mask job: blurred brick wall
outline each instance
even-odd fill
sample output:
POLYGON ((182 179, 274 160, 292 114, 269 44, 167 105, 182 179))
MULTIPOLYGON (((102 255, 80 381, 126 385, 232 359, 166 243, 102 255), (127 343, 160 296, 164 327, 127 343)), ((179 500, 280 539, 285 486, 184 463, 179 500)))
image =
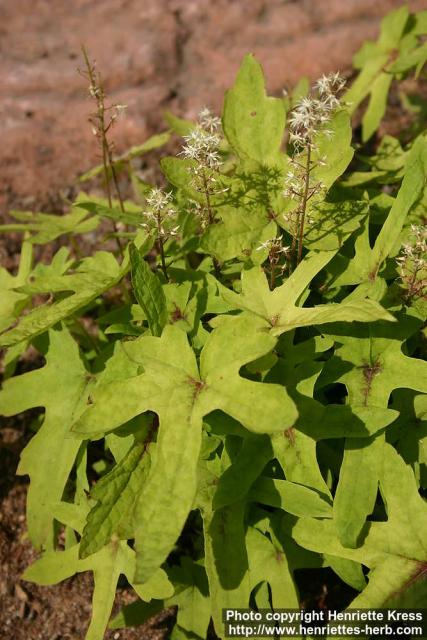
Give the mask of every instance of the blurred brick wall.
MULTIPOLYGON (((0 203, 3 207, 48 205, 49 198, 74 180, 77 174, 96 162, 97 148, 86 119, 91 108, 85 81, 76 71, 80 63, 80 45, 85 45, 103 73, 111 101, 128 104, 127 117, 117 125, 114 136, 119 151, 141 141, 160 125, 162 110, 169 108, 179 115, 193 116, 206 104, 220 112, 223 92, 232 82, 243 55, 250 51, 264 64, 270 92, 278 92, 285 86, 291 86, 302 74, 314 78, 330 70, 344 70, 350 68, 352 56, 365 39, 377 37, 379 20, 390 10, 403 4, 399 0, 192 0, 3 0, 0 28, 0 134, 0 203)), ((427 0, 413 0, 408 3, 412 10, 427 9, 427 0)))

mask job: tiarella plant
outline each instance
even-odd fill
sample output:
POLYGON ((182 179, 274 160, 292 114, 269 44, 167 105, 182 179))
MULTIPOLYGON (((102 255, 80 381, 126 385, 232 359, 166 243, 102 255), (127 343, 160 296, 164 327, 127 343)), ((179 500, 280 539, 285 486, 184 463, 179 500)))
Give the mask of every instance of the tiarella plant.
POLYGON ((375 134, 384 113, 390 85, 411 73, 421 74, 426 59, 427 11, 412 16, 404 6, 383 19, 379 41, 364 45, 354 61, 360 72, 347 90, 339 74, 323 76, 311 91, 303 84, 283 99, 266 96, 261 65, 250 55, 244 59, 233 87, 226 93, 222 121, 203 108, 196 124, 168 115, 169 130, 114 158, 109 136, 118 106, 108 111, 100 78, 86 56, 90 92, 96 101, 95 132, 103 153, 103 164, 81 177, 82 182, 101 174, 108 191, 106 200, 82 193, 64 216, 11 212, 16 221, 1 230, 24 232, 20 265, 16 275, 0 270, 0 343, 5 349, 5 379, 0 396, 0 412, 7 417, 37 407, 45 409, 33 425, 36 432, 21 455, 18 473, 30 476, 27 505, 28 535, 42 556, 23 574, 26 580, 52 585, 80 571, 94 572, 93 612, 86 640, 102 640, 106 629, 139 624, 166 607, 178 607, 172 639, 206 638, 211 619, 216 636, 223 637, 222 608, 297 608, 307 597, 300 569, 330 569, 357 594, 342 607, 424 606, 427 596, 427 503, 427 366, 425 362, 426 270, 427 137, 418 124, 405 146, 389 135, 366 147, 352 144, 351 113, 369 96, 362 122, 362 143, 375 134), (162 187, 145 183, 134 159, 165 144, 173 134, 183 135, 182 151, 159 161, 166 181, 162 187), (87 257, 77 253, 80 235, 97 230, 104 218, 113 221, 116 251, 99 250, 87 257), (64 235, 70 236, 70 248, 59 248, 49 264, 33 264, 33 248, 64 235), (110 621, 118 579, 122 574, 135 591, 135 600, 110 621), (14 376, 20 358, 31 344, 40 353, 43 366, 14 376), (118 188, 126 173, 135 191, 135 201, 124 200, 118 188), (32 309, 33 297, 47 296, 46 302, 32 309))

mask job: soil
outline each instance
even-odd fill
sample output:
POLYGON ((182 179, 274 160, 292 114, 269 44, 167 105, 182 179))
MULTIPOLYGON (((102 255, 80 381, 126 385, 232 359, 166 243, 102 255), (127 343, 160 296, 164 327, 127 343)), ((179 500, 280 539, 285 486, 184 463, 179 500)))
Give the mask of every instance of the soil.
MULTIPOLYGON (((129 105, 125 117, 115 125, 114 136, 118 153, 163 129, 162 112, 168 109, 183 117, 194 117, 205 104, 220 113, 223 92, 231 85, 243 55, 252 50, 266 69, 270 92, 279 95, 282 89, 291 87, 303 74, 313 79, 330 70, 350 71, 352 57, 364 40, 377 36, 380 17, 403 3, 399 0, 329 0, 323 3, 318 0, 216 0, 105 0, 96 3, 91 0, 3 0, 0 30, 0 128, 2 143, 0 150, 0 221, 11 207, 61 212, 65 196, 73 197, 76 177, 98 161, 98 149, 87 121, 91 108, 85 80, 75 71, 81 63, 80 46, 84 43, 102 71, 111 102, 129 105)), ((22 572, 37 556, 26 537, 25 514, 26 479, 15 475, 20 452, 29 439, 28 415, 0 422, 0 565, 0 640, 76 640, 83 638, 90 614, 91 575, 81 574, 54 587, 40 587, 21 580, 22 572)), ((168 637, 173 612, 168 612, 139 628, 107 633, 108 640, 155 640, 168 637)), ((335 603, 338 587, 332 578, 312 575, 308 604, 335 603)), ((0 241, 0 264, 12 270, 17 267, 21 235, 10 234, 0 241)), ((133 599, 125 587, 118 592, 116 607, 133 599)), ((411 10, 427 9, 427 0, 413 0, 408 3, 411 10)), ((391 123, 399 115, 392 107, 391 123)))
MULTIPOLYGON (((21 579, 22 572, 39 557, 26 537, 25 517, 26 479, 15 475, 19 454, 29 438, 27 414, 25 420, 21 417, 4 421, 1 428, 2 446, 0 454, 1 475, 0 486, 1 511, 0 516, 0 564, 2 568, 0 576, 0 640, 82 640, 90 618, 91 608, 90 599, 93 588, 92 576, 88 573, 77 575, 55 586, 41 587, 21 579)), ((138 628, 107 632, 105 640, 162 640, 167 637, 174 618, 174 610, 168 610, 138 628)), ((137 598, 126 588, 118 589, 115 612, 123 605, 137 598)))

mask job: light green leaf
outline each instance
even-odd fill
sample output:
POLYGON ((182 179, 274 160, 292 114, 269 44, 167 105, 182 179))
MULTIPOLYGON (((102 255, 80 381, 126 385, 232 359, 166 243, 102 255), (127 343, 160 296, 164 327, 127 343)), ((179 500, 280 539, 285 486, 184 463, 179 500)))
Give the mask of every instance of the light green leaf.
POLYGON ((133 226, 140 227, 143 221, 143 219, 140 211, 127 211, 123 212, 119 207, 111 206, 111 207, 95 200, 89 200, 87 201, 79 199, 74 204, 77 211, 81 209, 89 212, 101 217, 111 219, 117 222, 121 222, 133 226))
POLYGON ((205 345, 200 357, 200 369, 205 388, 200 396, 206 414, 215 408, 220 409, 234 418, 249 430, 255 433, 271 433, 282 430, 293 424, 297 416, 294 404, 290 399, 285 388, 274 384, 264 384, 241 378, 238 373, 243 365, 260 357, 273 350, 276 340, 263 330, 263 323, 254 317, 243 316, 236 318, 230 318, 213 332, 205 345))
POLYGON ((251 435, 244 439, 241 450, 233 461, 232 465, 228 467, 219 479, 217 490, 213 499, 213 509, 221 508, 243 499, 249 491, 251 486, 263 470, 265 466, 274 456, 270 440, 267 436, 255 436, 251 435))
POLYGON ((372 513, 376 502, 378 486, 378 464, 380 463, 382 454, 383 438, 367 438, 348 441, 346 445, 338 483, 334 499, 334 520, 340 540, 344 546, 353 548, 357 547, 360 534, 367 517, 372 513))
POLYGON ((406 158, 404 177, 400 188, 387 217, 376 239, 373 249, 371 249, 369 234, 369 223, 365 221, 362 232, 355 238, 355 257, 343 258, 339 255, 331 264, 331 268, 335 274, 338 270, 339 275, 333 277, 333 283, 334 287, 350 284, 357 284, 365 282, 374 282, 387 257, 395 254, 396 249, 402 229, 413 209, 422 196, 425 184, 425 176, 427 172, 427 140, 419 136, 406 158))
POLYGON ((27 499, 27 519, 29 535, 34 545, 38 548, 44 546, 51 549, 54 543, 53 506, 60 501, 80 445, 78 441, 68 438, 74 414, 85 400, 86 395, 87 373, 80 359, 77 345, 65 329, 49 331, 49 347, 46 358, 46 365, 40 369, 13 378, 5 382, 3 389, 0 393, 0 413, 8 417, 34 407, 45 407, 45 415, 43 424, 22 452, 18 472, 21 475, 29 474, 30 482, 27 499))
POLYGON ((171 130, 181 136, 187 135, 190 131, 196 127, 196 125, 194 122, 177 117, 176 115, 169 111, 167 111, 163 114, 166 121, 171 130))
POLYGON ((368 214, 369 207, 367 203, 354 200, 355 201, 333 202, 335 203, 323 202, 317 203, 310 208, 310 217, 312 221, 308 226, 304 235, 304 245, 311 250, 332 251, 338 250, 353 232, 359 229, 361 220, 368 214))
POLYGON ((61 215, 15 211, 11 211, 10 215, 21 222, 15 223, 0 225, 0 232, 8 232, 12 231, 23 232, 36 232, 27 240, 33 244, 46 244, 65 234, 71 234, 76 235, 90 232, 97 228, 99 222, 95 217, 88 218, 88 212, 82 210, 74 209, 70 213, 61 215))
POLYGON ((134 445, 123 459, 106 475, 102 477, 91 491, 91 497, 98 501, 89 513, 80 544, 80 557, 84 558, 100 550, 104 545, 108 544, 115 533, 120 538, 129 539, 134 537, 132 517, 135 505, 150 468, 150 457, 145 443, 141 442, 134 445))
POLYGON ((216 632, 221 638, 223 634, 222 610, 226 608, 247 608, 249 604, 249 598, 252 587, 250 581, 248 559, 245 541, 245 529, 243 520, 245 507, 244 503, 240 502, 217 510, 212 515, 208 510, 203 513, 205 548, 205 564, 208 577, 213 620, 216 632))
POLYGON ((268 218, 268 214, 260 209, 234 208, 223 207, 219 210, 222 222, 208 227, 201 240, 201 249, 213 255, 222 262, 236 258, 247 260, 253 251, 263 242, 276 236, 277 228, 275 222, 268 218))
POLYGON ((285 390, 277 385, 266 385, 241 378, 238 373, 243 364, 263 355, 274 347, 275 339, 264 333, 257 334, 257 322, 249 318, 241 318, 239 322, 227 323, 210 334, 201 355, 199 374, 194 354, 190 348, 185 334, 173 325, 166 325, 161 338, 143 337, 132 342, 132 359, 144 365, 144 373, 128 379, 97 387, 92 394, 92 403, 73 430, 84 437, 92 435, 96 437, 124 423, 147 410, 155 411, 159 415, 160 423, 156 450, 148 479, 143 489, 135 511, 136 547, 138 554, 138 581, 144 582, 166 558, 181 531, 193 503, 197 485, 196 467, 201 445, 202 416, 218 408, 228 413, 250 430, 260 433, 272 432, 294 422, 297 414, 285 390))
POLYGON ((132 279, 132 283, 137 300, 144 312, 152 335, 159 336, 165 326, 167 319, 166 298, 160 282, 156 274, 154 274, 135 245, 131 244, 129 248, 131 264, 132 279))
POLYGON ((193 180, 190 169, 195 166, 195 161, 184 158, 179 158, 173 156, 169 157, 161 158, 160 165, 162 170, 168 181, 177 188, 182 190, 190 199, 205 205, 206 203, 206 199, 205 194, 200 192, 193 187, 193 180))
MULTIPOLYGON (((337 343, 342 343, 336 348, 335 355, 326 365, 319 381, 323 386, 332 380, 346 385, 350 406, 363 405, 367 408, 374 407, 387 408, 392 390, 399 388, 410 388, 427 393, 427 363, 415 358, 410 358, 402 353, 402 338, 415 331, 418 323, 402 322, 398 325, 380 325, 375 329, 371 327, 361 327, 351 336, 336 336, 337 343)), ((382 453, 382 435, 376 438, 347 440, 334 507, 334 517, 342 542, 350 546, 357 544, 357 540, 367 516, 372 511, 377 493, 378 479, 378 467, 382 453)))
POLYGON ((372 279, 372 274, 376 275, 380 266, 384 260, 390 253, 393 248, 407 216, 411 208, 422 196, 426 181, 427 169, 427 139, 423 137, 419 137, 415 142, 407 158, 405 166, 405 175, 395 201, 385 222, 381 229, 376 241, 370 257, 370 268, 369 275, 372 279))
POLYGON ((211 613, 208 584, 206 573, 203 567, 193 562, 184 556, 181 567, 173 567, 169 572, 169 577, 176 586, 175 594, 164 604, 178 606, 177 625, 182 629, 201 638, 206 638, 208 626, 210 621, 211 613))
POLYGON ((299 600, 289 563, 284 550, 275 538, 271 540, 257 529, 253 527, 249 527, 246 536, 246 540, 249 562, 249 576, 252 589, 264 581, 268 582, 271 588, 273 609, 293 608, 297 609, 299 606, 299 600))
MULTIPOLYGON (((356 405, 368 407, 387 407, 391 392, 398 388, 409 388, 427 393, 427 363, 418 358, 409 357, 402 352, 402 339, 416 332, 420 322, 402 317, 399 324, 378 323, 377 327, 360 326, 352 331, 353 335, 345 336, 343 331, 339 333, 335 331, 335 339, 338 344, 334 357, 328 361, 319 380, 322 385, 330 384, 332 380, 344 384, 347 388, 350 406, 356 405)), ((337 327, 327 332, 332 334, 337 327)))
POLYGON ((362 119, 362 140, 365 142, 373 135, 378 128, 386 110, 388 93, 393 77, 390 73, 380 73, 375 79, 371 86, 370 91, 371 95, 368 107, 362 119))
POLYGON ((327 157, 326 163, 314 167, 312 174, 314 182, 320 181, 329 189, 344 172, 348 166, 354 155, 354 151, 351 145, 352 137, 352 130, 350 118, 347 110, 339 110, 334 113, 326 128, 332 133, 328 134, 320 132, 316 139, 316 157, 321 158, 327 157))
POLYGON ((328 518, 332 518, 332 507, 330 503, 316 491, 305 486, 286 480, 273 479, 265 476, 260 476, 254 483, 249 493, 249 499, 256 502, 259 502, 268 506, 282 509, 287 512, 299 516, 307 516, 328 518))
MULTIPOLYGON (((79 558, 79 545, 75 545, 66 551, 48 552, 27 569, 24 573, 23 579, 43 585, 55 584, 79 572, 93 571, 95 585, 92 600, 92 617, 84 640, 103 640, 114 602, 117 582, 121 573, 125 575, 132 584, 135 562, 135 554, 125 543, 115 540, 99 551, 83 560, 79 558)), ((139 595, 144 595, 147 599, 171 596, 173 591, 172 586, 163 571, 159 570, 144 587, 144 594, 136 583, 132 585, 139 595)))
POLYGON ((28 568, 26 570, 23 575, 23 579, 42 585, 46 585, 55 584, 69 578, 77 572, 79 564, 78 549, 78 545, 76 545, 63 552, 48 551, 39 559, 28 568))
POLYGON ((427 61, 427 43, 424 42, 421 46, 409 51, 402 52, 401 54, 391 67, 389 72, 396 74, 404 73, 415 67, 417 76, 427 61))
POLYGON ((120 268, 112 254, 105 252, 98 252, 93 257, 83 259, 73 274, 60 276, 41 276, 25 287, 27 293, 53 292, 51 293, 73 292, 68 296, 52 303, 48 302, 38 307, 23 317, 17 326, 0 335, 0 346, 10 346, 25 340, 31 339, 47 330, 88 304, 120 281, 126 271, 124 267, 120 268))
POLYGON ((371 569, 368 585, 350 605, 351 609, 375 607, 417 607, 423 602, 426 595, 426 582, 422 579, 427 558, 427 545, 424 534, 427 526, 427 507, 424 500, 419 496, 414 475, 411 469, 389 444, 384 444, 382 461, 380 465, 380 486, 384 500, 388 518, 387 522, 370 522, 365 525, 363 544, 355 549, 346 548, 339 541, 332 521, 309 518, 300 518, 296 523, 285 517, 284 522, 285 530, 302 546, 313 551, 324 553, 360 562, 371 569))
POLYGON ((270 292, 265 274, 260 267, 242 272, 242 293, 238 294, 221 287, 221 294, 226 301, 237 308, 247 311, 263 319, 265 327, 269 328, 271 335, 277 336, 296 327, 308 326, 340 321, 349 322, 370 322, 380 319, 393 320, 393 317, 376 302, 368 299, 355 302, 347 302, 318 305, 311 308, 302 308, 297 306, 298 299, 308 286, 314 277, 333 257, 333 252, 326 251, 317 253, 312 252, 304 259, 288 279, 279 287, 270 292))
POLYGON ((226 94, 224 103, 223 120, 223 130, 229 142, 242 161, 249 159, 254 160, 264 165, 276 165, 282 163, 280 149, 284 133, 285 119, 285 108, 282 100, 266 96, 262 68, 252 55, 247 55, 241 66, 234 85, 226 94))
MULTIPOLYGON (((372 47, 369 53, 369 57, 363 64, 360 73, 350 86, 349 90, 345 93, 344 100, 348 107, 349 113, 353 114, 359 105, 370 93, 372 85, 376 78, 382 71, 385 67, 389 59, 388 54, 372 47)), ((356 57, 353 62, 354 66, 357 59, 356 57)))
POLYGON ((404 5, 388 13, 381 22, 380 35, 378 42, 379 47, 383 50, 390 51, 396 47, 397 47, 404 33, 409 16, 409 11, 408 6, 404 5))
POLYGON ((32 244, 26 239, 22 245, 18 273, 14 276, 5 269, 0 266, 0 331, 6 329, 14 322, 28 302, 29 296, 22 292, 15 290, 24 284, 31 270, 32 260, 32 244))
POLYGON ((393 78, 392 71, 396 51, 399 51, 409 16, 409 12, 406 5, 391 12, 382 20, 381 25, 380 37, 376 43, 366 42, 355 56, 353 62, 354 66, 362 70, 345 95, 344 99, 351 113, 353 113, 365 98, 370 96, 368 109, 363 119, 363 128, 362 135, 363 141, 367 141, 375 131, 384 113, 389 86, 393 78))
POLYGON ((161 612, 164 608, 163 601, 153 601, 149 603, 138 600, 128 605, 124 606, 116 616, 109 623, 108 628, 113 630, 122 628, 142 625, 145 622, 150 618, 161 612))
MULTIPOLYGON (((398 416, 398 412, 390 409, 374 406, 329 404, 325 406, 311 397, 323 364, 314 362, 316 342, 312 339, 297 345, 288 345, 283 354, 266 378, 270 382, 278 382, 286 387, 290 395, 297 405, 299 415, 293 427, 273 436, 272 440, 275 456, 282 467, 287 479, 315 489, 325 496, 329 496, 329 490, 317 463, 316 441, 334 438, 356 438, 367 437, 378 432, 389 424, 398 416)), ((327 345, 320 345, 319 353, 327 345)))
POLYGON ((361 563, 358 563, 347 559, 325 554, 325 560, 333 570, 344 582, 358 591, 362 591, 366 586, 366 579, 364 575, 361 563))
POLYGON ((324 496, 329 497, 330 493, 327 485, 320 471, 316 454, 316 443, 314 439, 293 427, 292 427, 272 437, 272 442, 274 454, 282 468, 287 479, 291 482, 307 486, 319 492, 324 496))

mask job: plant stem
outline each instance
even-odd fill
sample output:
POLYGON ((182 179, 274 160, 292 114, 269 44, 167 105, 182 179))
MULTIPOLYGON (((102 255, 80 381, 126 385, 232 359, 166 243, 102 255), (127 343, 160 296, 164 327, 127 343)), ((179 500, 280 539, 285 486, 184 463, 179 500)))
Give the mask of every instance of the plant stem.
POLYGON ((310 142, 307 147, 307 156, 305 178, 305 182, 302 202, 301 205, 301 209, 298 220, 298 242, 297 265, 301 262, 303 246, 304 228, 307 204, 308 200, 310 179, 311 148, 310 142))
POLYGON ((276 272, 275 265, 272 263, 270 263, 270 276, 269 283, 271 292, 275 287, 276 272))
POLYGON ((119 203, 120 208, 122 213, 125 213, 124 204, 118 182, 117 175, 112 156, 112 153, 110 148, 107 143, 107 150, 109 165, 111 172, 117 196, 119 203))
POLYGON ((206 199, 206 204, 208 212, 208 218, 209 224, 213 224, 214 220, 214 217, 210 199, 210 195, 209 190, 206 174, 204 169, 202 169, 202 179, 205 197, 206 199))
POLYGON ((157 245, 161 260, 161 268, 167 282, 169 282, 169 279, 167 271, 165 256, 164 249, 164 244, 162 234, 162 222, 161 213, 159 210, 156 215, 157 237, 157 245))
POLYGON ((411 278, 409 283, 408 284, 408 288, 404 296, 404 300, 405 304, 409 303, 416 293, 415 287, 417 275, 420 268, 416 266, 415 265, 414 270, 414 271, 411 278))
MULTIPOLYGON (((105 94, 100 76, 96 78, 93 65, 90 62, 86 49, 82 45, 82 51, 87 70, 89 81, 94 93, 93 94, 97 104, 97 131, 101 140, 103 170, 104 174, 105 186, 109 207, 112 208, 112 198, 108 172, 108 168, 110 168, 120 205, 122 213, 124 213, 124 208, 122 199, 118 185, 116 173, 113 164, 111 149, 107 137, 107 132, 110 125, 106 126, 105 121, 105 104, 104 102, 105 94)), ((123 249, 120 240, 116 234, 115 239, 118 250, 122 258, 124 257, 123 249)), ((112 221, 115 234, 119 233, 115 220, 112 221)))
POLYGON ((168 276, 165 258, 163 242, 162 238, 158 238, 159 254, 160 252, 161 262, 161 268, 167 282, 169 282, 169 278, 168 276))
MULTIPOLYGON (((202 178, 204 193, 206 200, 206 205, 208 213, 208 218, 209 224, 214 224, 214 216, 212 207, 211 203, 209 189, 206 174, 204 168, 202 170, 202 178)), ((221 271, 219 263, 215 257, 212 257, 214 268, 216 278, 219 279, 221 274, 221 271)))

